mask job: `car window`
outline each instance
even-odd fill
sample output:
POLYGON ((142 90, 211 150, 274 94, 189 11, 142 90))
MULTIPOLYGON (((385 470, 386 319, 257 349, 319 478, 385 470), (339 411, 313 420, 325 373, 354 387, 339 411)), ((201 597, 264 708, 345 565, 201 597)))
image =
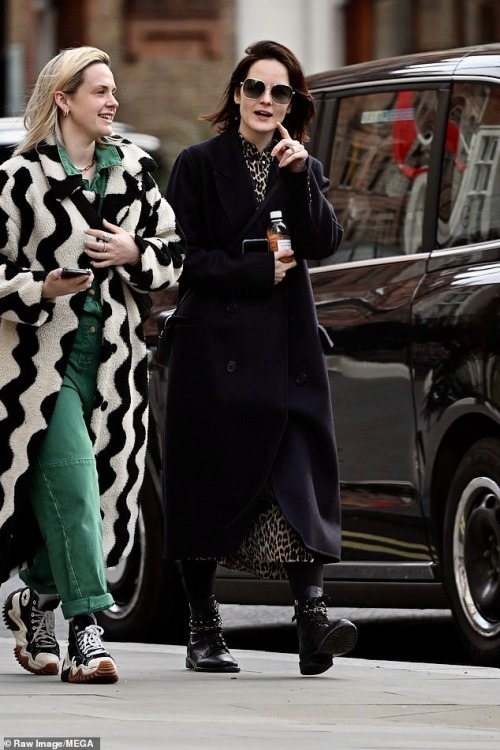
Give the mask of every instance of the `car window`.
POLYGON ((457 83, 452 89, 442 172, 438 224, 438 246, 444 248, 497 239, 500 235, 500 87, 492 84, 474 83, 457 83))
POLYGON ((406 90, 374 93, 343 98, 340 102, 332 155, 329 167, 331 186, 329 197, 345 230, 343 243, 335 255, 323 260, 322 264, 337 263, 412 254, 420 251, 422 240, 422 226, 429 159, 435 124, 437 104, 437 92, 428 90, 406 90))

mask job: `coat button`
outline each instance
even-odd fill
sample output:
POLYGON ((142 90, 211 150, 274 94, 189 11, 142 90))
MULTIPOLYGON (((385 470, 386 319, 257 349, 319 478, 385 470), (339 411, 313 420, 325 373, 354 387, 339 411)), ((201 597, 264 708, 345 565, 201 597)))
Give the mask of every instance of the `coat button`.
POLYGON ((92 325, 91 324, 88 328, 88 332, 93 334, 94 333, 96 332, 96 327, 92 325))
POLYGON ((88 291, 88 293, 90 296, 94 296, 95 294, 95 290, 92 288, 91 287, 88 291))
POLYGON ((307 379, 307 375, 304 373, 298 373, 296 376, 296 383, 300 385, 304 384, 305 383, 307 379))
POLYGON ((233 372, 235 371, 237 367, 236 362, 232 360, 227 362, 226 369, 229 372, 233 372))

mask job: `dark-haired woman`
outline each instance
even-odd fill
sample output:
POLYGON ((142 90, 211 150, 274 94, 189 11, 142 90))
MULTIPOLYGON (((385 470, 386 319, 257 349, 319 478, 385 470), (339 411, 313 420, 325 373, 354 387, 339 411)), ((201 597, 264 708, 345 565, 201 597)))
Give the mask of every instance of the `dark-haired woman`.
POLYGON ((173 170, 166 195, 186 236, 187 254, 180 282, 178 316, 174 326, 167 395, 164 467, 164 487, 167 557, 180 560, 191 613, 186 667, 199 671, 234 672, 240 670, 224 641, 215 593, 216 562, 266 578, 288 578, 294 599, 299 641, 300 672, 305 675, 320 674, 332 666, 333 656, 346 653, 356 644, 357 630, 349 620, 329 621, 323 590, 323 565, 339 560, 341 543, 338 468, 327 376, 306 262, 333 254, 341 241, 342 230, 326 197, 328 185, 320 163, 305 151, 306 128, 315 110, 299 62, 289 49, 271 40, 254 43, 232 73, 219 110, 205 118, 219 131, 215 137, 181 151, 173 170), (247 242, 265 238, 270 212, 279 209, 290 229, 292 251, 265 252, 265 242, 247 242))

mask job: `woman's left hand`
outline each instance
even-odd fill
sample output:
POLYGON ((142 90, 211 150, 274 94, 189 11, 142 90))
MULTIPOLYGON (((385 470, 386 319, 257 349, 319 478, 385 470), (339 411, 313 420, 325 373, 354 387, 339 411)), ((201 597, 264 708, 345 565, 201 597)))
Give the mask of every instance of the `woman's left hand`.
POLYGON ((286 168, 293 172, 300 172, 304 170, 308 156, 308 152, 300 142, 291 138, 286 128, 278 121, 276 124, 282 138, 272 151, 271 155, 277 159, 280 168, 286 168))
POLYGON ((140 252, 134 239, 128 232, 104 219, 103 224, 106 230, 86 229, 84 242, 86 254, 92 259, 91 265, 97 268, 129 264, 134 265, 140 260, 140 252))

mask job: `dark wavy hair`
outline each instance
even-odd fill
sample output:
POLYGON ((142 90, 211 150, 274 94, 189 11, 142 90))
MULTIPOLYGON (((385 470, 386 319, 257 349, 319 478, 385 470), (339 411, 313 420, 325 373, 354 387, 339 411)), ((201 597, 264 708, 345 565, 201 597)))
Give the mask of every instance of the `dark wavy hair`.
POLYGON ((315 112, 313 99, 307 88, 304 73, 300 63, 294 54, 285 45, 269 40, 264 40, 253 43, 245 49, 245 55, 235 68, 221 99, 220 107, 213 114, 201 116, 201 119, 207 121, 220 132, 239 127, 240 117, 239 105, 234 101, 234 95, 236 90, 245 79, 252 64, 259 60, 268 59, 276 60, 284 65, 288 72, 290 84, 295 92, 291 102, 291 109, 284 119, 283 124, 293 138, 303 142, 308 140, 307 127, 315 112))

